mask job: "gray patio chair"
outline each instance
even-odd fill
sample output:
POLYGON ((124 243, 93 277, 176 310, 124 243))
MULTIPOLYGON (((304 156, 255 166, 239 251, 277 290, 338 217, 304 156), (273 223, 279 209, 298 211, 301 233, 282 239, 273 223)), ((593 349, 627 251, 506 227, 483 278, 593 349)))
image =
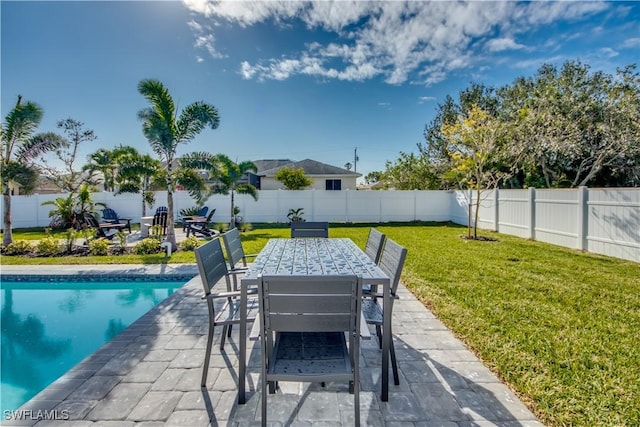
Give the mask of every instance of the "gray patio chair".
MULTIPOLYGON (((385 272, 390 278, 390 297, 391 308, 390 313, 392 313, 394 300, 398 299, 397 292, 401 273, 407 254, 407 249, 399 245, 394 241, 387 238, 379 262, 379 268, 385 272)), ((373 292, 363 295, 362 310, 367 323, 375 325, 380 347, 382 347, 383 306, 382 305, 383 293, 373 292)), ((399 380, 395 350, 393 343, 393 336, 391 336, 390 343, 390 353, 395 386, 399 384, 399 380)))
POLYGON ((368 237, 365 247, 365 253, 378 265, 386 237, 387 236, 374 228, 371 228, 368 237))
MULTIPOLYGON (((207 302, 209 317, 209 329, 201 385, 205 388, 212 346, 215 327, 219 325, 223 327, 220 344, 220 351, 224 350, 225 338, 231 334, 232 324, 240 324, 240 291, 234 291, 229 277, 237 273, 228 271, 220 242, 217 238, 195 249, 196 259, 204 291, 203 299, 207 302), (224 278, 227 291, 214 293, 212 291, 213 287, 224 278)), ((255 297, 254 297, 247 300, 247 323, 255 320, 259 305, 255 297)))
MULTIPOLYGON (((245 254, 240 237, 239 229, 234 228, 221 235, 223 242, 229 265, 231 271, 244 272, 248 269, 247 258, 254 258, 259 254, 245 254)), ((237 289, 237 284, 234 280, 234 289, 237 289)))
MULTIPOLYGON (((368 237, 365 247, 365 252, 374 263, 378 264, 386 238, 386 236, 375 228, 371 228, 368 237)), ((374 285, 368 284, 363 286, 363 292, 365 295, 377 291, 377 287, 374 285)))
POLYGON ((328 222, 313 222, 299 221, 291 222, 291 238, 328 238, 328 229, 329 227, 328 222))
POLYGON ((261 366, 262 416, 262 426, 267 426, 267 384, 281 381, 308 382, 349 381, 354 395, 355 426, 360 425, 359 395, 359 379, 361 296, 362 282, 357 276, 263 276, 259 286, 260 316, 260 333, 262 360, 261 366), (348 347, 345 332, 348 337, 348 347))

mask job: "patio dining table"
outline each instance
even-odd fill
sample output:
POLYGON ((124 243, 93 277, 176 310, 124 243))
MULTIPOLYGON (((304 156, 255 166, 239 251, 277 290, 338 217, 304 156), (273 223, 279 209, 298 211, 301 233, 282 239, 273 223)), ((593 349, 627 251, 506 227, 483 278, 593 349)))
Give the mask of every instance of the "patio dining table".
POLYGON ((245 404, 247 332, 247 293, 249 287, 258 285, 262 275, 279 275, 283 276, 300 275, 356 275, 362 277, 364 284, 380 285, 383 289, 384 325, 383 323, 381 401, 388 401, 389 367, 389 351, 391 336, 390 291, 390 279, 352 240, 345 238, 315 238, 287 239, 279 238, 269 240, 241 280, 241 312, 238 379, 238 404, 245 404))

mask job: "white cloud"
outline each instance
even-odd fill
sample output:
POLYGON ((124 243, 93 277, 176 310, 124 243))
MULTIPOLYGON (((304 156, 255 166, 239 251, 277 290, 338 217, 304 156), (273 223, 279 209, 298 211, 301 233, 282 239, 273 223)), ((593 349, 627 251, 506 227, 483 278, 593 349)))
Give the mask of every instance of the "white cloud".
POLYGON ((640 37, 635 37, 637 38, 630 38, 625 40, 622 44, 622 48, 632 48, 640 46, 640 37))
POLYGON ((488 41, 485 45, 488 51, 493 52, 499 52, 507 50, 515 50, 524 49, 525 46, 516 42, 511 38, 495 38, 497 39, 492 39, 488 41))
POLYGON ((418 102, 419 104, 423 104, 427 102, 435 101, 436 99, 435 97, 429 96, 422 96, 418 98, 418 102))
POLYGON ((329 32, 332 41, 325 43, 315 42, 300 47, 299 51, 282 52, 280 57, 243 61, 239 71, 244 78, 284 80, 298 74, 351 81, 361 81, 380 76, 389 84, 401 84, 407 81, 429 85, 444 80, 451 71, 474 68, 481 57, 475 51, 479 46, 478 40, 490 38, 484 45, 487 53, 495 55, 507 50, 527 48, 516 42, 514 37, 553 22, 579 20, 605 10, 612 5, 601 1, 579 2, 562 2, 462 1, 458 2, 440 1, 429 2, 417 1, 317 1, 239 1, 183 0, 185 5, 195 13, 194 22, 189 24, 196 35, 196 46, 206 48, 213 57, 222 57, 216 46, 212 28, 223 23, 229 23, 243 28, 260 23, 275 23, 286 31, 294 22, 303 23, 307 28, 329 32))
POLYGON ((619 55, 619 53, 613 49, 612 48, 604 47, 606 48, 602 48, 598 51, 601 56, 607 58, 613 58, 619 55))

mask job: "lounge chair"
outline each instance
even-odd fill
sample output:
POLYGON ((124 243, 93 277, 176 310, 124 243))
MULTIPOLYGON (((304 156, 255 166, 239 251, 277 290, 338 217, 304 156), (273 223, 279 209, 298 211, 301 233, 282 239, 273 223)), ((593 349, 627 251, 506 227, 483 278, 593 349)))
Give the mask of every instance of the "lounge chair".
POLYGON ((84 219, 88 227, 95 229, 96 231, 95 238, 101 238, 112 239, 118 232, 127 226, 126 224, 100 223, 94 215, 90 213, 84 213, 84 219))
POLYGON ((145 223, 141 224, 141 228, 146 228, 146 236, 152 235, 151 231, 154 227, 159 226, 160 228, 160 235, 165 236, 167 232, 167 219, 168 215, 166 211, 156 211, 156 214, 154 215, 151 223, 145 223))
POLYGON ((102 218, 105 223, 121 224, 125 224, 130 235, 131 233, 131 229, 130 218, 120 218, 118 214, 114 210, 110 208, 106 208, 102 210, 102 218))
POLYGON ((195 236, 198 234, 204 237, 211 237, 218 233, 217 231, 209 229, 209 225, 214 214, 217 209, 212 209, 208 216, 202 220, 187 220, 187 227, 186 236, 189 237, 191 233, 195 236))
POLYGON ((204 218, 207 214, 209 210, 208 206, 203 206, 195 216, 182 216, 181 220, 183 227, 183 232, 186 232, 189 220, 200 217, 204 218))

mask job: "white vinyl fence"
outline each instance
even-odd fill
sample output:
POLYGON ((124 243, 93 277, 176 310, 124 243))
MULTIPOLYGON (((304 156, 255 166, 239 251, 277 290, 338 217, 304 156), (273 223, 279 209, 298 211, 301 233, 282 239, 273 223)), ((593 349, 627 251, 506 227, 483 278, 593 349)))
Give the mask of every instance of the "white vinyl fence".
MULTIPOLYGON (((486 192, 482 196, 478 227, 503 233, 640 262, 640 188, 589 189, 583 188, 552 190, 545 189, 501 190, 486 192)), ((235 201, 245 222, 263 222, 284 223, 289 209, 304 208, 304 219, 310 221, 353 222, 371 222, 452 221, 459 224, 467 225, 469 193, 458 191, 340 191, 306 190, 300 191, 260 190, 257 202, 248 196, 236 195, 235 201)), ((47 195, 17 196, 12 198, 12 219, 14 228, 49 226, 49 205, 42 206, 43 202, 68 195, 47 195)), ((138 222, 142 214, 142 202, 139 194, 114 195, 108 192, 92 193, 94 202, 102 202, 115 210, 122 217, 138 222)), ((228 222, 230 218, 230 196, 214 195, 205 204, 216 211, 213 222, 228 222)), ((186 192, 176 192, 173 197, 176 217, 181 209, 192 207, 196 204, 186 192)), ((147 215, 152 215, 157 206, 166 205, 166 192, 156 192, 156 206, 147 209, 147 215)))
MULTIPOLYGON (((482 194, 478 227, 525 238, 529 238, 558 245, 640 262, 640 188, 621 188, 591 189, 581 187, 577 189, 552 189, 496 190, 482 194)), ((456 192, 455 200, 451 214, 451 221, 461 224, 467 225, 467 207, 468 193, 456 192)))

